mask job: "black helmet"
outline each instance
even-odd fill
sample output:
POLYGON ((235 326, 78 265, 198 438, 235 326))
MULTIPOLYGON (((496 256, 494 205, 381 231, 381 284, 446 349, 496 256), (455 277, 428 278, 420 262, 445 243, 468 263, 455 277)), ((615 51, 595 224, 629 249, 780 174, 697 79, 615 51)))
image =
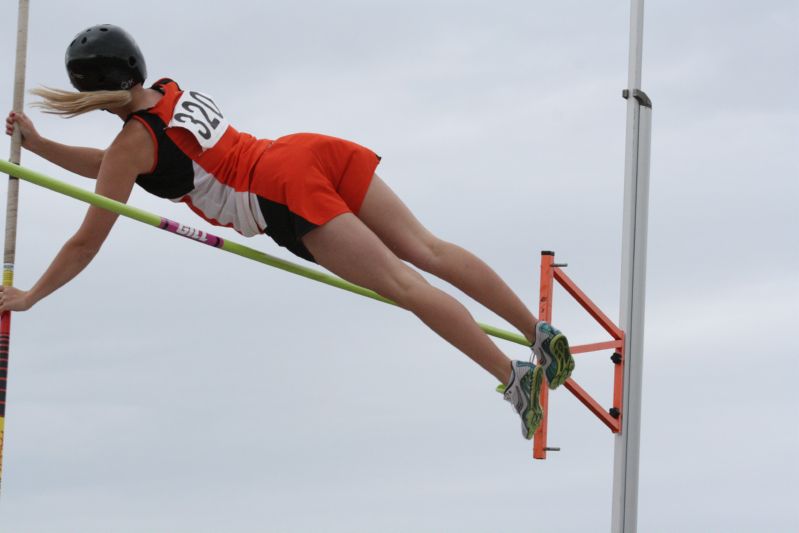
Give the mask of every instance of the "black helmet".
POLYGON ((111 90, 128 89, 138 83, 143 83, 146 77, 146 65, 141 51, 131 36, 119 26, 103 24, 91 27, 77 34, 67 49, 65 57, 66 68, 72 85, 80 91, 111 90))

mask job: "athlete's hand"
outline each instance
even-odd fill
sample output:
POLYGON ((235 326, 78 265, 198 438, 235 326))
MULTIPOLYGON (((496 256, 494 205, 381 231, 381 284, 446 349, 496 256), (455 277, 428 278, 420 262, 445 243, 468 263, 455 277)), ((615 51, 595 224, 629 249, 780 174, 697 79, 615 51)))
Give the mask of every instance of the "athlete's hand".
POLYGON ((28 292, 17 289, 13 287, 8 287, 0 286, 0 312, 11 311, 25 311, 30 309, 31 305, 28 301, 28 292))
POLYGON ((10 136, 13 134, 15 124, 18 129, 19 127, 22 137, 22 147, 33 151, 34 146, 41 141, 41 137, 35 128, 30 118, 24 113, 11 111, 6 119, 6 134, 10 136))

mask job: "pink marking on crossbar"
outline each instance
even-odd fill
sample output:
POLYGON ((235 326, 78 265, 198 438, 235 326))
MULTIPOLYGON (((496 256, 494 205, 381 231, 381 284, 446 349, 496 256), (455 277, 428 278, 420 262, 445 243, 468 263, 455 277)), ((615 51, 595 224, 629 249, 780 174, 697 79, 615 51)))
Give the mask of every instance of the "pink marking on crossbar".
POLYGON ((225 240, 220 237, 211 234, 182 224, 165 218, 161 218, 161 222, 159 228, 213 247, 219 248, 223 246, 225 240))

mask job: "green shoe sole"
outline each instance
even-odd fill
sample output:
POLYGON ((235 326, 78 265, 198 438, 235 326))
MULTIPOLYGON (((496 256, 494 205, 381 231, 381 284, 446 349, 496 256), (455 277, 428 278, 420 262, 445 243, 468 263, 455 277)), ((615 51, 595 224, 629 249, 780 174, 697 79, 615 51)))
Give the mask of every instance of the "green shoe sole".
POLYGON ((554 390, 565 382, 570 376, 575 366, 574 359, 570 352, 568 341, 564 334, 558 333, 549 341, 549 350, 555 359, 550 364, 555 364, 557 369, 553 379, 549 381, 548 387, 554 390))
POLYGON ((524 422, 527 429, 526 439, 532 439, 543 419, 543 412, 540 403, 540 393, 543 380, 543 372, 541 368, 536 366, 532 372, 528 372, 522 379, 522 387, 526 390, 529 383, 531 394, 529 407, 523 415, 524 422))

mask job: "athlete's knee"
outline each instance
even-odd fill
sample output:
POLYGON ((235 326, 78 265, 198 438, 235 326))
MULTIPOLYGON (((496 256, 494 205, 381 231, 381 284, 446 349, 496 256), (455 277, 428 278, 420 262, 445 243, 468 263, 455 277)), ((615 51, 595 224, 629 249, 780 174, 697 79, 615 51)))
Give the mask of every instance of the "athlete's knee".
POLYGON ((451 243, 440 239, 434 235, 430 234, 418 242, 406 259, 415 266, 427 272, 435 274, 439 271, 442 263, 442 258, 446 257, 447 251, 452 247, 451 243))
POLYGON ((400 263, 400 266, 387 273, 380 287, 376 289, 378 293, 394 301, 404 307, 414 296, 420 290, 424 290, 429 285, 422 275, 412 268, 400 263))

